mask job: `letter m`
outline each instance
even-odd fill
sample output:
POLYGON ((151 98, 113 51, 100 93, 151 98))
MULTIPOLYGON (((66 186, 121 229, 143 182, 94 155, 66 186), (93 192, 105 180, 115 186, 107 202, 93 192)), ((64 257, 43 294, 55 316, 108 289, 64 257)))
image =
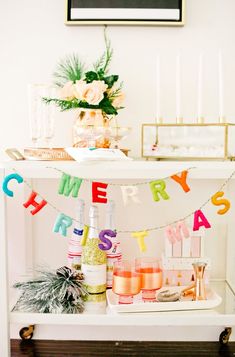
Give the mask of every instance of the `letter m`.
POLYGON ((71 176, 64 173, 62 177, 61 178, 58 193, 62 195, 69 196, 72 191, 72 197, 78 197, 78 193, 82 182, 82 179, 76 177, 72 177, 71 179, 71 176))

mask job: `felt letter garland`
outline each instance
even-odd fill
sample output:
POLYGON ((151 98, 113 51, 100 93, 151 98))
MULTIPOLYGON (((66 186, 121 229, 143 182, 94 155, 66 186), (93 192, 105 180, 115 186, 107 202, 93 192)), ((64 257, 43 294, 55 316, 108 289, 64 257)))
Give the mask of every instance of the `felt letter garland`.
POLYGON ((171 226, 168 226, 165 231, 167 237, 170 242, 170 243, 174 244, 176 241, 180 241, 184 238, 188 238, 190 236, 188 228, 185 222, 183 221, 181 221, 177 223, 175 227, 171 226))
POLYGON ((146 247, 144 239, 147 235, 148 237, 148 232, 146 231, 137 231, 139 232, 134 232, 130 235, 134 238, 137 238, 140 251, 143 252, 147 251, 146 250, 146 247))
POLYGON ((72 191, 72 197, 76 198, 77 196, 78 198, 78 193, 82 182, 83 180, 77 177, 72 177, 71 179, 71 176, 64 173, 63 174, 61 178, 58 193, 62 195, 69 196, 72 191))
POLYGON ((138 197, 138 187, 136 186, 121 186, 122 196, 125 207, 131 200, 135 203, 140 203, 140 201, 138 197))
POLYGON ((97 182, 92 182, 92 202, 95 203, 107 203, 107 197, 106 199, 107 192, 99 189, 106 189, 108 185, 108 184, 97 182))
POLYGON ((199 230, 200 227, 203 226, 208 229, 209 228, 211 228, 211 226, 210 224, 204 215, 201 210, 197 210, 196 212, 195 210, 194 216, 194 220, 193 231, 195 231, 199 230))
MULTIPOLYGON (((21 176, 14 170, 15 173, 7 175, 3 180, 2 185, 2 189, 5 194, 10 197, 14 196, 13 191, 9 188, 11 180, 16 180, 18 184, 24 182, 32 191, 29 198, 23 205, 26 209, 30 206, 35 207, 30 211, 33 216, 40 211, 45 205, 49 204, 52 208, 61 213, 57 218, 54 228, 54 232, 60 232, 66 237, 68 227, 76 220, 69 217, 64 214, 52 204, 44 199, 38 193, 34 192, 33 188, 30 183, 21 176), (37 196, 41 197, 41 202, 36 201, 37 196)), ((77 198, 83 178, 73 177, 63 172, 60 182, 58 193, 67 196, 71 194, 73 198, 77 198)), ((188 237, 189 233, 185 221, 177 220, 167 227, 165 233, 169 240, 172 244, 183 239, 188 237)), ((216 212, 221 215, 228 212, 231 205, 229 200, 223 197, 225 192, 219 190, 202 204, 200 208, 205 207, 209 201, 216 206, 223 206, 216 212)), ((131 201, 135 203, 140 203, 138 195, 138 185, 146 184, 146 182, 140 182, 132 185, 126 185, 120 184, 124 205, 131 201)), ((149 182, 154 201, 167 200, 170 198, 166 190, 166 186, 165 179, 160 179, 149 182)), ((97 203, 107 203, 107 191, 108 184, 100 182, 92 182, 92 202, 97 203)), ((116 232, 131 233, 132 237, 137 238, 139 247, 142 252, 146 250, 144 238, 147 236, 149 231, 159 230, 167 226, 164 225, 148 228, 144 231, 139 231, 131 232, 127 230, 116 232)), ((211 228, 211 225, 200 209, 185 216, 187 219, 194 214, 193 231, 198 231, 200 227, 211 228)), ((187 182, 188 169, 183 171, 179 174, 175 174, 169 177, 180 185, 184 192, 189 192, 190 188, 187 182)), ((100 238, 102 242, 99 247, 104 250, 109 250, 113 243, 110 239, 115 232, 109 235, 109 230, 100 231, 100 238)), ((87 235, 89 230, 89 226, 84 226, 82 241, 82 245, 86 244, 87 235)), ((226 180, 221 187, 221 190, 235 175, 235 169, 230 176, 226 180)), ((83 230, 74 229, 75 234, 81 235, 83 230)), ((109 185, 118 185, 117 182, 109 185)), ((90 182, 90 179, 83 180, 90 182)), ((54 168, 56 170, 61 172, 61 170, 54 168)))
POLYGON ((178 183, 179 183, 182 188, 186 193, 190 191, 190 188, 186 182, 188 171, 186 170, 181 172, 181 176, 180 177, 177 175, 172 175, 171 178, 178 183))
POLYGON ((10 197, 13 197, 14 195, 12 190, 9 190, 8 185, 9 181, 13 180, 14 178, 18 183, 22 183, 23 182, 23 178, 19 175, 16 173, 12 174, 10 174, 4 178, 2 185, 2 190, 3 188, 4 193, 10 197))
POLYGON ((66 237, 67 235, 67 228, 71 226, 72 224, 72 219, 68 216, 64 215, 66 214, 60 213, 57 218, 53 228, 53 232, 57 233, 59 232, 64 236, 66 237))
POLYGON ((40 211, 47 203, 47 201, 43 200, 39 203, 35 201, 35 197, 36 198, 38 194, 35 192, 33 190, 28 200, 22 205, 26 208, 27 208, 31 205, 35 208, 29 212, 33 215, 34 215, 40 211))
POLYGON ((159 194, 164 200, 168 200, 170 198, 166 191, 165 192, 166 185, 164 180, 157 180, 150 182, 150 188, 152 192, 154 200, 155 201, 159 201, 160 199, 159 194))
POLYGON ((230 208, 230 201, 227 199, 223 198, 219 199, 221 197, 223 197, 224 193, 223 191, 219 191, 212 196, 211 201, 215 206, 218 206, 223 205, 225 206, 216 212, 221 215, 222 215, 226 213, 230 208))
POLYGON ((112 238, 116 237, 116 232, 113 231, 109 229, 106 230, 102 230, 99 234, 99 237, 100 239, 103 243, 98 244, 98 245, 100 249, 105 251, 111 249, 112 245, 112 244, 111 240, 106 237, 112 238))

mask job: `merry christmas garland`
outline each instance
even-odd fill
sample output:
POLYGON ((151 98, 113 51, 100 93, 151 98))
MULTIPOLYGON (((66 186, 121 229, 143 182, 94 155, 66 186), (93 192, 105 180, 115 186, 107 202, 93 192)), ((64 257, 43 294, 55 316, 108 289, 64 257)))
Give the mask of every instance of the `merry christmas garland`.
MULTIPOLYGON (((165 228, 167 237, 171 243, 173 243, 189 236, 189 232, 185 220, 194 215, 193 222, 193 231, 197 231, 202 227, 209 229, 211 225, 203 213, 202 208, 206 206, 209 202, 216 206, 224 206, 217 211, 217 214, 223 215, 229 211, 230 207, 230 201, 223 197, 225 193, 221 190, 225 187, 235 174, 234 170, 230 176, 226 179, 217 192, 206 200, 197 210, 190 213, 184 217, 165 225, 154 227, 136 231, 116 230, 102 230, 99 235, 101 242, 99 245, 100 249, 107 250, 112 246, 112 239, 118 233, 129 233, 132 237, 137 239, 140 251, 146 251, 145 238, 148 234, 148 232, 163 229, 165 228)), ((81 223, 76 219, 66 215, 54 205, 49 202, 41 195, 33 190, 33 187, 19 174, 16 172, 6 176, 3 181, 2 186, 3 192, 9 197, 14 197, 13 191, 9 188, 9 184, 12 180, 16 180, 18 184, 25 183, 31 189, 31 193, 27 201, 23 205, 26 209, 31 206, 34 208, 29 212, 33 215, 37 214, 41 210, 48 204, 59 213, 54 224, 53 232, 61 234, 66 237, 68 228, 72 226, 73 222, 81 223), (35 201, 38 196, 42 200, 39 202, 35 201)), ((162 179, 158 179, 145 182, 141 182, 130 185, 120 184, 114 183, 115 186, 119 185, 122 192, 124 204, 130 199, 134 202, 139 202, 137 185, 148 184, 154 201, 158 202, 162 199, 168 201, 170 197, 166 190, 167 186, 165 180, 172 179, 186 193, 190 192, 190 187, 187 182, 188 172, 191 168, 162 179)), ((92 188, 92 202, 107 204, 107 186, 113 184, 84 179, 65 173, 55 168, 55 170, 60 171, 62 175, 59 183, 58 194, 63 195, 67 197, 71 195, 73 198, 77 198, 81 186, 84 180, 91 182, 92 188)), ((83 231, 83 235, 82 244, 85 244, 88 233, 91 226, 85 225, 83 231)))

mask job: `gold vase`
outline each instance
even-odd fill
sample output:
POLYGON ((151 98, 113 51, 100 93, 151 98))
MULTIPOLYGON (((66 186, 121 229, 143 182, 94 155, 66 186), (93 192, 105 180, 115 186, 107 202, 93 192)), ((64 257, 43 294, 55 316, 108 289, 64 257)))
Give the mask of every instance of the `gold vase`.
POLYGON ((77 113, 73 127, 73 146, 81 148, 88 147, 105 148, 109 148, 111 144, 110 139, 109 119, 104 116, 101 109, 92 109, 80 108, 77 113))

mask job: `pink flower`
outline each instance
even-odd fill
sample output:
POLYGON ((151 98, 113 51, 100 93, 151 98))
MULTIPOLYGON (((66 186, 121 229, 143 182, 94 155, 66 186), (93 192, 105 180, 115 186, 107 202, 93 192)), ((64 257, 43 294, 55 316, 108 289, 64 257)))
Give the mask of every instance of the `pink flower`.
POLYGON ((80 100, 85 101, 89 104, 94 105, 98 105, 104 97, 104 92, 107 90, 108 86, 103 82, 105 81, 100 81, 96 80, 91 83, 87 83, 83 80, 78 80, 80 81, 76 81, 75 88, 75 97, 80 100))
POLYGON ((74 83, 71 81, 67 81, 69 82, 66 82, 64 86, 60 89, 59 96, 61 99, 70 100, 71 100, 75 97, 74 92, 74 83))

